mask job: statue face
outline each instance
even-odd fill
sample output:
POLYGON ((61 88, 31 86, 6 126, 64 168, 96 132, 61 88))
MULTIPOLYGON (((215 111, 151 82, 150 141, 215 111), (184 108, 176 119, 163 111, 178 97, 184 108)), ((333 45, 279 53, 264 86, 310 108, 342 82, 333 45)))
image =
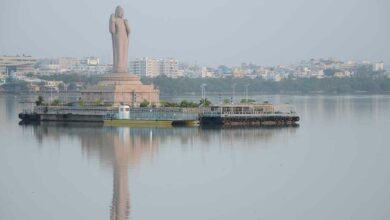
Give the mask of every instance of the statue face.
POLYGON ((124 16, 124 10, 121 6, 117 6, 116 8, 115 15, 117 17, 123 18, 124 16))

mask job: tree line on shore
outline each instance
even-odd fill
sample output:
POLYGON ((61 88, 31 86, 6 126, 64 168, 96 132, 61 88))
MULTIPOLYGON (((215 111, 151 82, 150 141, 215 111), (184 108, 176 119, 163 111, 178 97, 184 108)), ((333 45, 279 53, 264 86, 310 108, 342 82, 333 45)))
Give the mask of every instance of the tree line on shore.
POLYGON ((362 92, 381 93, 390 92, 390 78, 329 78, 317 79, 313 78, 291 79, 292 78, 279 81, 271 81, 258 78, 254 79, 246 78, 210 78, 206 79, 198 78, 185 78, 187 77, 173 79, 163 76, 153 78, 143 78, 142 81, 147 84, 153 84, 158 87, 162 95, 172 95, 196 93, 200 93, 202 84, 206 84, 206 91, 209 93, 230 93, 234 92, 244 94, 247 86, 249 93, 300 93, 347 93, 362 92))
MULTIPOLYGON (((201 93, 201 85, 206 83, 206 92, 217 94, 230 93, 234 92, 244 94, 247 87, 249 93, 299 93, 303 94, 316 93, 354 93, 358 92, 379 93, 385 93, 390 92, 390 78, 384 77, 363 77, 341 78, 325 78, 321 79, 311 78, 290 78, 279 81, 266 80, 259 78, 252 79, 250 78, 234 78, 230 77, 222 78, 190 78, 186 77, 174 78, 169 78, 165 76, 160 76, 155 78, 142 78, 141 81, 146 84, 153 84, 160 89, 160 94, 165 96, 192 94, 197 94, 201 93)), ((83 82, 87 85, 95 85, 98 81, 98 76, 86 76, 57 74, 59 75, 43 76, 41 78, 47 80, 55 80, 62 81, 69 85, 67 91, 72 91, 73 87, 76 82, 83 82)), ((3 87, 12 91, 20 91, 27 90, 27 86, 25 82, 21 81, 16 81, 3 87)))

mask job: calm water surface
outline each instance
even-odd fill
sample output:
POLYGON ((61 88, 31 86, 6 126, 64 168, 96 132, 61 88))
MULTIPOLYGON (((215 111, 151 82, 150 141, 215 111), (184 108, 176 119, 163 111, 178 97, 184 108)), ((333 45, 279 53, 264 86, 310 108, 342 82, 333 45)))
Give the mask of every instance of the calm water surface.
POLYGON ((355 219, 390 219, 390 96, 260 96, 256 99, 293 103, 301 117, 300 128, 256 129, 229 129, 205 130, 197 128, 113 128, 90 124, 63 124, 49 123, 33 126, 18 125, 17 113, 29 104, 20 104, 21 97, 1 95, 0 100, 0 220, 37 219, 41 220, 98 219, 107 220, 188 219, 192 220, 207 219, 223 220, 250 219, 355 219))

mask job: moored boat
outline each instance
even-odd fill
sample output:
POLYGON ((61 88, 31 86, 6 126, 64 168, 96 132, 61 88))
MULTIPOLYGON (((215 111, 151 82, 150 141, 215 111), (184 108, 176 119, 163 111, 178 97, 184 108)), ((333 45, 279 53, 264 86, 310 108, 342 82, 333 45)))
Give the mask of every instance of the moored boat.
POLYGON ((205 108, 200 115, 200 124, 204 126, 284 126, 289 125, 293 126, 298 124, 297 123, 300 119, 292 106, 286 104, 284 105, 278 105, 267 103, 256 103, 254 104, 234 104, 214 105, 208 108, 205 108))
POLYGON ((109 126, 119 126, 142 127, 160 127, 183 126, 195 126, 199 124, 198 117, 198 112, 184 109, 172 108, 131 108, 127 105, 122 105, 118 107, 118 113, 107 114, 104 118, 104 125, 109 126))

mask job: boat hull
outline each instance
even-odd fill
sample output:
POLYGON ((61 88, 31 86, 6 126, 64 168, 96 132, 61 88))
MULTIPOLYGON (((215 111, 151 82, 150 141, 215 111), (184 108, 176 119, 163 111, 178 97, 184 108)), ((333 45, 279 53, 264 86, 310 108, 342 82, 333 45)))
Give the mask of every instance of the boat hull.
POLYGON ((210 116, 205 117, 200 117, 200 121, 201 125, 208 126, 283 126, 296 125, 299 120, 299 116, 260 116, 244 117, 240 116, 232 117, 210 116))
POLYGON ((123 126, 132 127, 172 127, 173 123, 173 121, 171 120, 136 120, 118 119, 115 119, 111 120, 104 120, 104 125, 107 126, 115 126, 119 127, 123 126))

